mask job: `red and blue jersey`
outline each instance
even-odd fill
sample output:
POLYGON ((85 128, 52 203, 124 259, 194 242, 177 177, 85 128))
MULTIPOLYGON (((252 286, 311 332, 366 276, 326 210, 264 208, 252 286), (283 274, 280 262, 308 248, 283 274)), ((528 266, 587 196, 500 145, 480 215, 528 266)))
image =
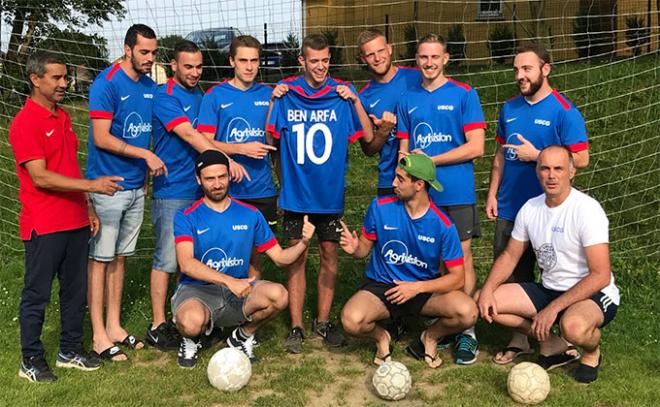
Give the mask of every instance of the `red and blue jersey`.
POLYGON ((294 86, 282 97, 275 100, 267 129, 275 138, 280 140, 280 148, 282 184, 279 201, 280 207, 289 211, 306 213, 329 214, 343 214, 344 206, 345 173, 347 169, 349 143, 354 142, 362 136, 363 130, 352 102, 343 99, 337 94, 335 86, 326 85, 313 94, 308 96, 301 87, 294 86))
MULTIPOLYGON (((256 83, 247 90, 242 90, 235 87, 228 82, 224 82, 209 89, 204 96, 200 109, 198 131, 208 133, 215 134, 215 139, 224 143, 237 144, 252 142, 266 143, 265 131, 266 121, 272 89, 264 84, 256 83)), ((276 196, 277 192, 272 177, 272 170, 268 154, 260 160, 242 155, 234 155, 232 159, 244 166, 250 176, 251 180, 245 179, 238 183, 230 183, 230 195, 243 199, 255 199, 276 196)))
MULTIPOLYGON (((487 128, 477 91, 468 85, 449 79, 446 83, 432 91, 428 91, 421 86, 410 90, 403 95, 397 109, 397 138, 408 139, 410 151, 419 149, 429 156, 445 153, 466 143, 465 134, 471 130, 487 128)), ((441 206, 475 204, 476 202, 473 162, 471 160, 458 163, 437 166, 436 177, 445 189, 442 193, 433 189, 429 192, 434 202, 441 206)))
MULTIPOLYGON (((154 81, 145 75, 140 75, 137 81, 132 80, 121 68, 118 63, 100 72, 91 86, 89 94, 89 119, 104 119, 111 120, 110 134, 133 146, 146 149, 150 147, 152 128, 152 112, 153 100, 157 86, 154 81)), ((90 120, 89 129, 88 154, 86 178, 94 179, 102 176, 121 175, 125 180, 117 182, 127 190, 143 187, 147 169, 146 162, 140 158, 134 158, 118 155, 96 147, 94 143, 94 137, 92 124, 90 120)))
POLYGON ((380 282, 390 284, 394 281, 425 281, 439 277, 439 267, 441 260, 447 268, 463 265, 463 254, 457 230, 449 217, 431 202, 427 212, 419 218, 412 219, 406 210, 404 203, 394 196, 375 198, 369 206, 362 230, 363 237, 374 242, 371 257, 365 272, 367 278, 380 282))
MULTIPOLYGON (((398 67, 394 76, 388 83, 381 83, 371 80, 359 91, 361 102, 368 114, 372 114, 381 119, 384 112, 388 112, 396 114, 397 105, 403 93, 409 89, 420 85, 421 81, 421 74, 419 70, 405 67, 398 67)), ((380 151, 380 159, 378 165, 378 188, 391 188, 395 175, 399 146, 399 141, 396 137, 396 125, 380 151)))
POLYGON ((287 84, 290 89, 295 89, 300 93, 309 96, 315 95, 328 87, 335 87, 338 85, 343 85, 348 86, 351 91, 356 95, 358 95, 358 93, 352 84, 348 82, 328 76, 323 84, 316 89, 307 83, 303 75, 297 75, 280 80, 277 84, 287 84))
POLYGON ((176 83, 173 79, 169 79, 167 83, 159 87, 156 93, 153 110, 154 153, 165 163, 169 174, 154 177, 153 182, 154 197, 161 199, 197 199, 202 195, 196 180, 194 163, 198 153, 191 145, 176 134, 173 129, 181 123, 189 122, 193 127, 197 127, 197 119, 203 92, 197 88, 189 90, 176 83))
MULTIPOLYGON (((588 149, 588 141, 584 119, 578 110, 565 97, 554 89, 551 94, 536 103, 531 104, 522 96, 515 97, 507 101, 500 110, 496 135, 496 140, 501 144, 510 144, 519 145, 523 143, 517 138, 519 134, 529 141, 539 150, 551 145, 562 145, 568 147, 573 153, 588 149)), ((514 149, 505 149, 503 172, 498 192, 498 217, 511 221, 514 221, 519 210, 527 200, 543 193, 535 171, 536 161, 520 161, 514 149)))
MULTIPOLYGON (((254 247, 260 252, 264 252, 276 245, 277 241, 261 212, 252 206, 232 198, 228 207, 222 212, 216 211, 207 206, 202 198, 189 207, 178 211, 174 218, 174 235, 176 244, 186 241, 192 242, 194 251, 194 258, 216 271, 237 278, 247 278, 251 253, 254 247)), ((201 285, 206 285, 210 283, 194 279, 182 273, 180 279, 180 284, 201 285)))

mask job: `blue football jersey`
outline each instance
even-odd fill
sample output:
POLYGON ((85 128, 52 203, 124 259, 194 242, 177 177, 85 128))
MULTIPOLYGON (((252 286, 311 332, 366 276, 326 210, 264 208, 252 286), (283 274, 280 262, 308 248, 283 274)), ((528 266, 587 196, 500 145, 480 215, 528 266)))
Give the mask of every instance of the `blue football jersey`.
POLYGON ((151 141, 152 125, 152 109, 154 95, 157 87, 154 81, 145 75, 140 75, 138 82, 134 81, 124 73, 119 64, 104 69, 95 79, 89 91, 89 114, 90 118, 86 178, 94 179, 102 176, 119 175, 124 177, 124 181, 117 182, 127 190, 143 187, 147 170, 146 162, 142 159, 122 156, 97 148, 94 143, 94 137, 91 119, 107 119, 112 121, 110 130, 110 134, 133 146, 148 149, 151 141))
MULTIPOLYGON (((209 89, 204 96, 200 109, 198 130, 205 133, 215 134, 215 139, 224 143, 237 144, 256 141, 266 144, 265 129, 268 110, 272 89, 265 85, 256 83, 247 90, 242 90, 235 87, 228 82, 224 82, 209 89)), ((245 179, 238 183, 231 183, 229 192, 234 197, 245 199, 255 199, 276 196, 277 192, 273 181, 269 155, 260 159, 256 159, 242 155, 234 155, 232 159, 244 166, 250 176, 251 180, 245 179)))
POLYGON ((280 142, 281 171, 282 181, 279 203, 281 208, 292 212, 338 214, 343 213, 344 205, 345 174, 347 167, 349 143, 354 142, 362 136, 363 131, 356 111, 352 103, 341 98, 336 92, 336 88, 327 85, 311 96, 307 96, 295 87, 274 103, 267 130, 280 142))
MULTIPOLYGON (((419 70, 406 67, 398 67, 394 77, 388 83, 381 83, 371 80, 359 91, 361 102, 368 114, 372 114, 381 119, 384 112, 389 112, 396 115, 397 109, 397 105, 402 94, 410 88, 419 86, 421 82, 421 74, 419 70)), ((378 165, 378 188, 390 188, 394 179, 396 170, 399 146, 399 140, 396 136, 396 125, 380 151, 380 157, 378 165)))
POLYGON ((280 80, 277 84, 287 84, 291 89, 295 89, 300 93, 309 96, 315 95, 328 87, 335 87, 338 85, 343 85, 348 86, 351 91, 356 95, 358 95, 358 93, 352 84, 348 82, 328 76, 322 85, 317 88, 315 88, 309 85, 304 78, 304 75, 297 75, 280 80))
MULTIPOLYGON (((572 152, 576 152, 588 149, 588 141, 584 119, 578 110, 561 94, 554 90, 551 94, 535 104, 529 104, 523 96, 518 96, 507 101, 500 110, 496 135, 496 140, 501 144, 511 144, 518 145, 523 143, 517 138, 520 134, 540 150, 550 145, 562 145, 568 147, 572 152)), ((498 192, 498 217, 511 221, 514 221, 519 210, 528 199, 539 195, 543 192, 535 171, 536 161, 526 162, 519 160, 515 150, 507 148, 504 152, 504 164, 502 177, 498 192)))
MULTIPOLYGON (((174 220, 174 235, 176 244, 185 241, 193 242, 194 258, 211 268, 221 273, 237 278, 247 278, 250 258, 253 248, 260 252, 264 252, 276 245, 277 241, 261 212, 252 206, 232 198, 229 206, 222 212, 217 212, 206 205, 203 199, 198 200, 195 204, 176 213, 174 220)), ((180 284, 205 285, 210 283, 194 279, 182 273, 180 279, 180 284)))
POLYGON ((198 199, 201 195, 201 191, 196 181, 194 163, 198 153, 191 145, 176 134, 173 130, 179 124, 189 122, 193 127, 197 127, 197 118, 202 97, 202 92, 197 88, 189 90, 176 83, 172 78, 167 83, 159 87, 156 93, 153 111, 154 152, 165 164, 168 170, 168 174, 154 177, 153 182, 154 197, 161 199, 198 199))
POLYGON ((374 242, 371 257, 365 272, 367 278, 380 282, 390 284, 394 281, 425 281, 439 277, 439 268, 441 260, 447 268, 463 265, 463 254, 457 230, 451 220, 431 200, 429 209, 422 217, 413 220, 407 212, 404 203, 393 196, 374 199, 369 206, 362 230, 363 237, 374 242))
MULTIPOLYGON (((409 140, 410 151, 418 149, 430 156, 441 154, 456 148, 466 143, 465 133, 475 129, 483 129, 487 127, 476 90, 465 84, 449 79, 445 84, 430 92, 420 86, 410 90, 403 95, 397 109, 397 137, 409 140)), ((473 162, 471 160, 459 163, 437 166, 436 174, 438 181, 444 186, 444 192, 439 192, 433 189, 429 193, 436 204, 442 206, 476 204, 473 162)))

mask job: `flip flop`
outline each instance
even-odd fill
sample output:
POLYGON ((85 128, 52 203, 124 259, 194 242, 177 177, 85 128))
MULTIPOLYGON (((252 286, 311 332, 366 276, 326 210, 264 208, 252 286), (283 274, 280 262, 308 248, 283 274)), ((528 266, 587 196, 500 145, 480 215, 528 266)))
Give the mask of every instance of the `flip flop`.
POLYGON ((128 356, 116 345, 107 348, 99 354, 95 351, 92 352, 93 356, 94 356, 103 360, 106 360, 114 362, 123 362, 129 359, 121 360, 114 359, 114 358, 121 355, 128 356))
POLYGON ((383 356, 378 356, 377 353, 374 355, 374 359, 373 361, 374 365, 379 366, 386 362, 390 362, 392 359, 391 354, 392 356, 392 349, 390 346, 390 352, 383 356))
POLYGON ((532 349, 524 350, 521 348, 513 346, 508 346, 501 351, 497 353, 503 356, 508 352, 514 353, 513 357, 503 360, 501 359, 497 359, 497 354, 492 357, 493 362, 499 365, 506 365, 511 363, 515 361, 519 357, 526 355, 533 354, 534 350, 532 349))
POLYGON ((119 342, 115 342, 115 345, 123 345, 129 347, 134 350, 136 350, 143 349, 145 345, 143 341, 136 338, 135 336, 131 335, 127 335, 123 340, 119 342))
POLYGON ((433 356, 425 353, 424 356, 424 360, 430 368, 435 369, 439 367, 443 364, 443 360, 440 358, 438 353, 437 353, 433 356), (433 364, 436 362, 439 361, 440 363, 436 365, 433 364))
POLYGON ((562 352, 552 355, 539 355, 537 360, 537 364, 544 368, 544 369, 548 371, 558 367, 563 366, 577 360, 581 357, 580 353, 575 346, 570 346, 562 352))

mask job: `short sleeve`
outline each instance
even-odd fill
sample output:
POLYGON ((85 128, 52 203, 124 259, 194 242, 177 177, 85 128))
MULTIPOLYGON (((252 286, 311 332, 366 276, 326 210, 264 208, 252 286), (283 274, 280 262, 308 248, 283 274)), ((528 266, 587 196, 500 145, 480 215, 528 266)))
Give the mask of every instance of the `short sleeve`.
POLYGON ((486 129, 486 124, 485 119, 477 92, 473 87, 470 91, 468 91, 464 100, 464 105, 462 111, 462 120, 464 133, 477 129, 486 129))
POLYGON ((280 137, 280 133, 282 129, 283 121, 280 117, 282 109, 283 98, 288 96, 285 95, 280 98, 276 98, 273 103, 273 105, 269 119, 266 128, 267 132, 271 134, 274 138, 279 139, 280 137))
POLYGON ((203 96, 198 116, 198 120, 197 131, 204 133, 216 134, 217 130, 219 117, 218 116, 217 98, 213 92, 208 92, 203 96))
POLYGON ((495 135, 496 142, 500 144, 505 144, 506 142, 506 132, 504 118, 504 114, 505 106, 507 105, 503 105, 499 112, 498 116, 498 120, 497 127, 495 135))
POLYGON ((375 198, 370 205, 368 209, 366 214, 361 232, 362 236, 371 241, 375 241, 377 238, 377 226, 376 221, 377 201, 375 198))
POLYGON ((190 122, 184 111, 180 103, 176 98, 161 91, 157 93, 157 96, 153 107, 155 116, 163 125, 168 132, 173 130, 178 125, 185 122, 190 122))
POLYGON ((573 153, 589 149, 588 148, 588 140, 586 130, 586 126, 583 118, 577 108, 571 107, 569 110, 565 111, 561 124, 559 136, 562 144, 567 147, 573 153))
POLYGON ((605 243, 609 243, 609 221, 604 211, 599 203, 594 200, 590 200, 589 204, 581 208, 578 219, 580 222, 580 237, 583 248, 584 247, 605 243))
POLYGON ((25 123, 21 120, 21 116, 17 116, 9 131, 9 139, 17 164, 21 165, 29 161, 37 159, 45 159, 46 156, 43 143, 43 137, 40 136, 38 127, 33 122, 29 123, 25 123))
POLYGON ((529 207, 529 203, 525 203, 516 216, 514 226, 511 235, 512 238, 521 242, 525 242, 529 241, 529 235, 527 231, 527 223, 526 214, 529 207))
POLYGON ((185 241, 193 242, 193 238, 194 234, 193 226, 188 218, 184 214, 183 210, 179 210, 175 215, 174 220, 174 230, 175 244, 185 241))
POLYGON ((457 230, 453 222, 450 227, 443 229, 443 237, 441 251, 440 255, 443 260, 446 267, 449 268, 458 266, 464 264, 464 255, 457 230))
POLYGON ((111 83, 103 78, 96 79, 90 88, 89 97, 89 115, 91 119, 103 119, 112 120, 114 114, 115 104, 115 93, 111 83))
POLYGON ((257 210, 255 213, 256 216, 255 225, 254 245, 259 252, 264 252, 275 246, 278 243, 270 227, 261 212, 257 210))
POLYGON ((396 137, 400 139, 409 139, 410 119, 410 115, 407 111, 407 105, 406 100, 404 97, 397 106, 397 130, 396 137))

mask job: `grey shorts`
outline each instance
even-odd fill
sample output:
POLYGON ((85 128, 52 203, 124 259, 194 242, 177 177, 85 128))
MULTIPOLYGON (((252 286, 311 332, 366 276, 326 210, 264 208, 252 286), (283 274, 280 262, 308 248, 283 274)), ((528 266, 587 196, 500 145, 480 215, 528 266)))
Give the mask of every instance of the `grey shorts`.
POLYGON ((455 224, 460 240, 463 241, 479 237, 481 236, 479 219, 477 211, 476 205, 454 205, 450 206, 439 206, 439 208, 449 216, 455 224))
POLYGON ((225 327, 230 327, 239 326, 251 320, 244 312, 244 305, 246 298, 240 298, 235 295, 227 287, 212 284, 203 285, 179 284, 171 300, 172 315, 175 315, 179 307, 188 300, 194 299, 202 303, 208 310, 211 317, 205 333, 209 334, 213 330, 214 326, 225 327))

